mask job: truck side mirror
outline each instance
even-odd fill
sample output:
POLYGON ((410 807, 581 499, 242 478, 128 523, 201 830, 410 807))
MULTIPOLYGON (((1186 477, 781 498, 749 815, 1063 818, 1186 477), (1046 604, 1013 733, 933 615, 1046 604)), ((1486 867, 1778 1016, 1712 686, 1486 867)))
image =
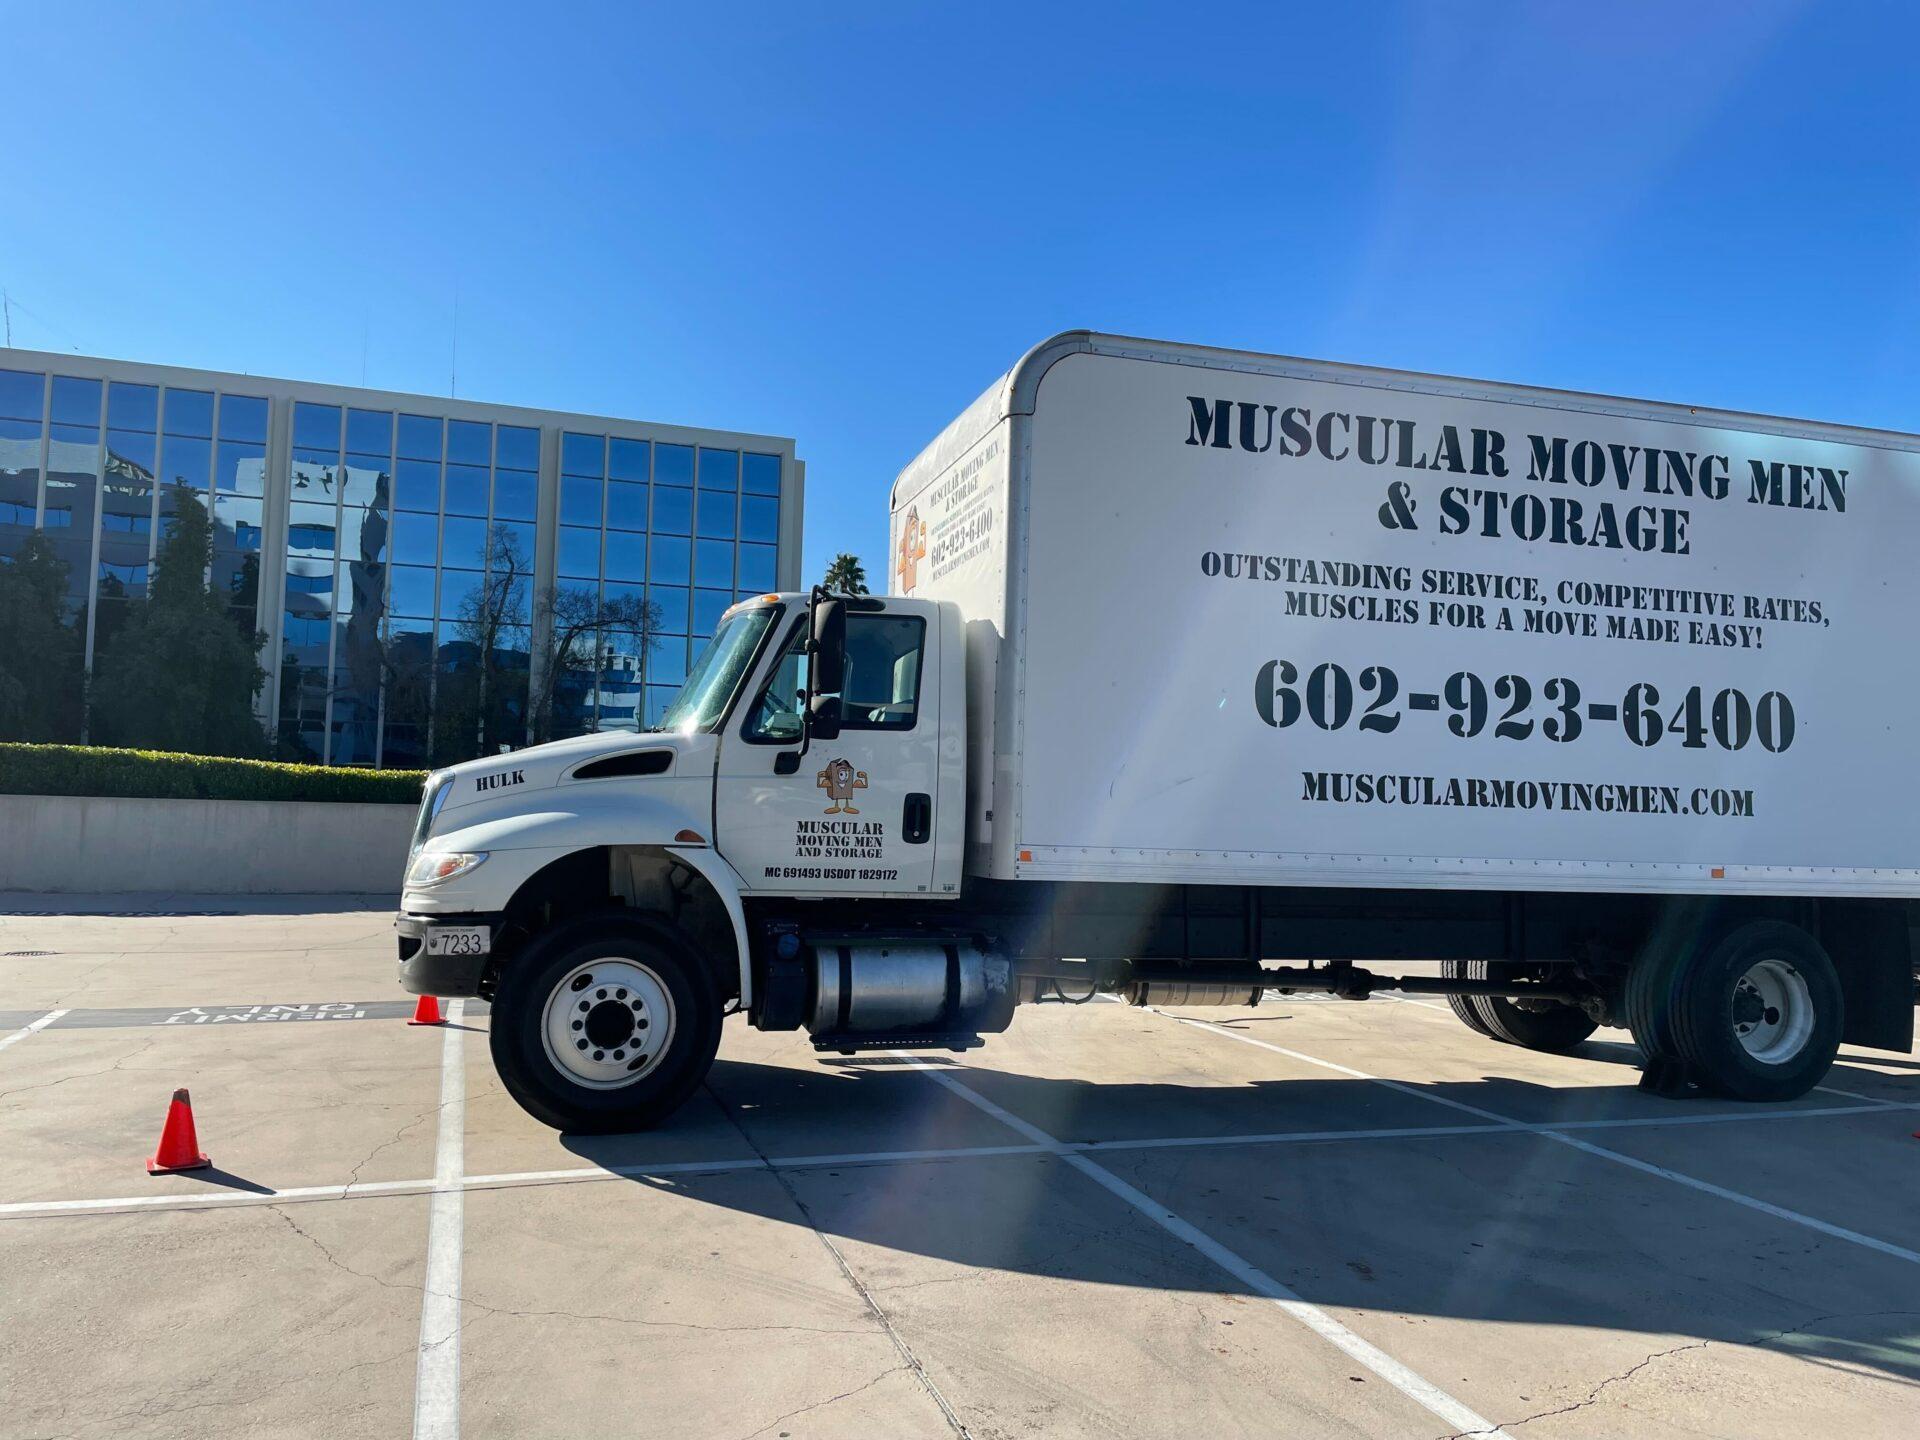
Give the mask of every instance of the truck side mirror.
POLYGON ((846 604, 842 598, 818 594, 812 607, 811 622, 809 689, 815 697, 838 696, 844 688, 846 622, 846 604))
POLYGON ((822 740, 833 740, 839 736, 841 728, 841 701, 839 696, 817 694, 810 698, 807 728, 811 738, 822 740))

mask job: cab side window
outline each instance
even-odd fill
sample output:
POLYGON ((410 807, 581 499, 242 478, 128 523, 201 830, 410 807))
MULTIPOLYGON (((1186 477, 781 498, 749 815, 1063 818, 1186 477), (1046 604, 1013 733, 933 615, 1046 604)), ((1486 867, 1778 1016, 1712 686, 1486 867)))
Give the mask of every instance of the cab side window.
MULTIPOLYGON (((843 730, 909 730, 916 726, 925 625, 921 618, 857 613, 848 617, 846 677, 841 709, 843 730)), ((801 715, 808 691, 805 624, 798 625, 761 694, 745 732, 748 739, 771 743, 796 743, 802 736, 801 715)))
POLYGON ((845 689, 842 698, 842 728, 908 730, 916 724, 925 622, 918 617, 867 614, 848 617, 845 689))

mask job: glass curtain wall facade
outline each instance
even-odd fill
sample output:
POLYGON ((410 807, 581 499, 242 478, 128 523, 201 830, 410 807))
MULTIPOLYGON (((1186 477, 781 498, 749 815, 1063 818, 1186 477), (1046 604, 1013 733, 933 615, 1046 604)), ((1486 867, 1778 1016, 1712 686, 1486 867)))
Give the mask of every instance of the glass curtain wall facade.
POLYGON ((791 441, 313 385, 0 350, 0 566, 39 529, 68 568, 67 612, 90 671, 130 605, 145 596, 150 564, 180 492, 205 502, 215 531, 211 582, 243 632, 264 634, 261 717, 283 755, 322 763, 417 768, 594 729, 638 729, 658 719, 727 605, 774 588, 797 588, 801 474, 791 441))

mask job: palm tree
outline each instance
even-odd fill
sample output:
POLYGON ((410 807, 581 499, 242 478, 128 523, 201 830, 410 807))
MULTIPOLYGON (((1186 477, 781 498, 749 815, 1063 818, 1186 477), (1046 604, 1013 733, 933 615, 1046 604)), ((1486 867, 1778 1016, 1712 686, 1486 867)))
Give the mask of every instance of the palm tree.
POLYGON ((869 593, 864 567, 857 556, 847 551, 837 554, 826 570, 822 582, 823 587, 832 592, 853 595, 864 595, 869 593))

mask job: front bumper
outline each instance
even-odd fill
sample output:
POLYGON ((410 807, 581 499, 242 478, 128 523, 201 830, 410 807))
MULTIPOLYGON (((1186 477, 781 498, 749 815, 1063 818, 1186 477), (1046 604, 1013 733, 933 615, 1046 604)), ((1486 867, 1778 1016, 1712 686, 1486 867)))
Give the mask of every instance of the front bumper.
POLYGON ((401 911, 394 916, 399 955, 398 972, 400 984, 409 993, 449 997, 470 997, 478 995, 484 974, 499 953, 504 916, 498 912, 421 915, 401 911), (430 926, 486 926, 490 937, 489 954, 479 956, 428 955, 425 934, 430 926))

